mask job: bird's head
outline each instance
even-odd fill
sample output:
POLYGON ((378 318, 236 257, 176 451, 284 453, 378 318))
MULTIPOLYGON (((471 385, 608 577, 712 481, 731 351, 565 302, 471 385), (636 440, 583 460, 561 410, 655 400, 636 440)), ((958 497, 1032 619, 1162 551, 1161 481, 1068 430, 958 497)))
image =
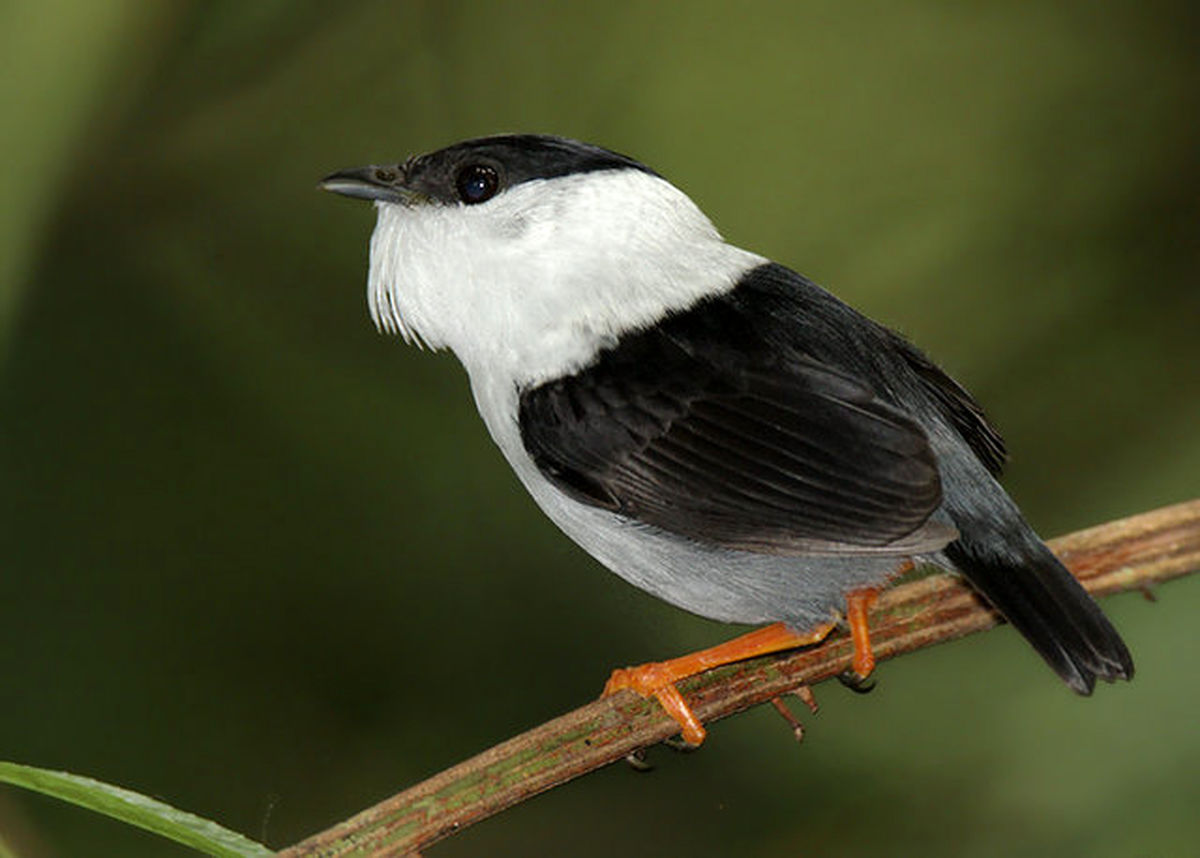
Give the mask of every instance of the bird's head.
POLYGON ((325 178, 320 187, 345 195, 376 201, 378 219, 370 247, 369 300, 377 326, 436 348, 450 347, 469 370, 501 364, 520 382, 530 383, 584 363, 623 332, 640 327, 731 287, 740 273, 762 259, 725 244, 711 223, 686 195, 646 166, 626 156, 586 143, 545 135, 502 135, 470 140, 393 165, 344 169, 325 178))

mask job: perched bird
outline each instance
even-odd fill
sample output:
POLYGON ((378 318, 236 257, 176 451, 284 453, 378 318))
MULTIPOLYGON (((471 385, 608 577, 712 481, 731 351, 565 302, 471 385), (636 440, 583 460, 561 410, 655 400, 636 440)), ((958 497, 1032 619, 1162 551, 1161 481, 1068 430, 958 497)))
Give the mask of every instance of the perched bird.
POLYGON ((477 408, 495 442, 538 505, 569 536, 617 575, 673 604, 718 621, 770 625, 703 653, 614 672, 606 691, 628 688, 659 698, 689 742, 700 743, 705 731, 674 687, 675 681, 721 663, 819 641, 844 616, 855 640, 854 673, 864 677, 873 667, 865 617, 876 592, 915 563, 954 568, 1020 632, 1073 690, 1088 695, 1097 680, 1130 679, 1134 665, 1125 644, 1096 604, 1040 540, 996 479, 1006 458, 1004 443, 971 395, 902 336, 862 315, 798 273, 726 242, 692 200, 655 171, 631 158, 590 144, 552 136, 518 134, 473 139, 393 165, 345 169, 323 179, 323 189, 375 201, 379 217, 370 243, 369 302, 377 326, 434 349, 451 348, 468 372, 477 408))

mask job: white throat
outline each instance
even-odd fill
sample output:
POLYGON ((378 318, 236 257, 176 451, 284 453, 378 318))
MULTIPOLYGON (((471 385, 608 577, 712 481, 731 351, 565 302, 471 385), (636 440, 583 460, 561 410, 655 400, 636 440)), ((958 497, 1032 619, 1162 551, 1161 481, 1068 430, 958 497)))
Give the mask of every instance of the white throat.
POLYGON ((502 373, 518 384, 533 383, 577 369, 624 332, 649 325, 669 312, 685 309, 705 297, 729 291, 744 272, 765 262, 764 258, 724 243, 714 226, 686 195, 660 177, 624 168, 521 183, 480 206, 378 203, 378 220, 370 245, 369 297, 373 319, 382 330, 398 332, 407 340, 453 350, 471 375, 502 373))

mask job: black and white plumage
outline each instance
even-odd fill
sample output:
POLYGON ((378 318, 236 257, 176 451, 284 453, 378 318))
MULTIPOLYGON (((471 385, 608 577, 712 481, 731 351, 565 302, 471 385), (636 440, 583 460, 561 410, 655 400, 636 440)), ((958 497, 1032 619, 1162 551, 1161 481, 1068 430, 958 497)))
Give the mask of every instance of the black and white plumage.
POLYGON ((1130 653, 1098 607, 1042 543, 996 480, 1005 457, 1003 442, 968 393, 902 337, 863 316, 797 273, 725 242, 689 198, 654 171, 621 154, 553 136, 507 135, 472 140, 392 166, 340 171, 323 181, 327 189, 377 201, 379 219, 371 241, 369 296, 375 323, 406 338, 453 350, 467 370, 478 408, 494 440, 537 503, 567 534, 617 574, 670 602, 707 617, 741 623, 783 622, 801 632, 831 620, 851 591, 884 583, 911 559, 956 568, 1015 626, 1073 689, 1087 694, 1097 679, 1129 678, 1133 669, 1130 653))

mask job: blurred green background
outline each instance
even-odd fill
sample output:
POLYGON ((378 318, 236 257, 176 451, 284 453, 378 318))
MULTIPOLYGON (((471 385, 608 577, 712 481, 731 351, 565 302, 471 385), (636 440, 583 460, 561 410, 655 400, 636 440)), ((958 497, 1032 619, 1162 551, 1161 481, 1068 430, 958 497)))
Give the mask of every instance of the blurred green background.
MULTIPOLYGON (((452 357, 419 353, 373 331, 363 299, 371 208, 315 191, 315 181, 333 168, 393 160, 473 135, 514 129, 583 137, 641 158, 691 194, 731 240, 798 268, 916 340, 979 394, 1014 451, 1007 485, 1047 536, 1196 496, 1200 487, 1199 21, 1194 3, 895 3, 39 2, 9 0, 0 10, 0 145, 6 177, 0 200, 0 758, 81 772, 154 795, 281 847, 496 742, 597 696, 610 668, 712 644, 736 631, 663 606, 604 571, 545 522, 490 444, 452 357)), ((1129 594, 1105 602, 1138 659, 1137 681, 1077 700, 1008 629, 885 664, 869 698, 824 685, 802 748, 774 712, 758 711, 716 725, 703 751, 686 757, 655 749, 650 777, 612 766, 435 846, 431 856, 506 855, 1183 855, 1195 846, 1200 739, 1195 665, 1200 579, 1165 586, 1156 605, 1129 594)), ((26 856, 189 854, 131 829, 28 795, 0 790, 0 832, 26 856)))

